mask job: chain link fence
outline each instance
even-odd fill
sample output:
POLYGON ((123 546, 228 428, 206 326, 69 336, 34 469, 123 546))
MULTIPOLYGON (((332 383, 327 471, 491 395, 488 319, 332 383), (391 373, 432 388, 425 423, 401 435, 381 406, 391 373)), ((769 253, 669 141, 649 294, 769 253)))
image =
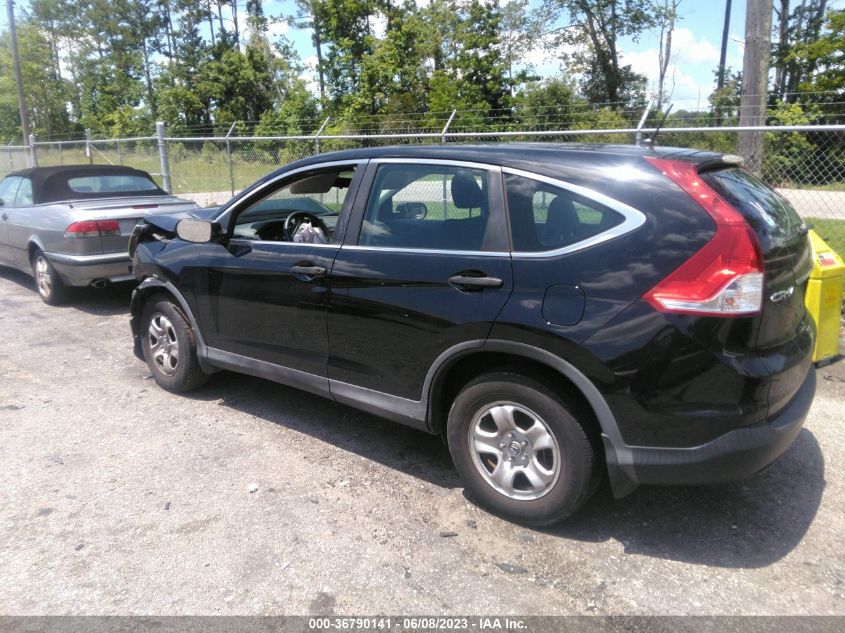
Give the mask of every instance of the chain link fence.
MULTIPOLYGON (((389 127, 372 125, 363 131, 342 122, 332 125, 327 119, 312 135, 232 136, 233 125, 228 136, 190 137, 167 136, 162 125, 155 136, 119 139, 56 141, 36 141, 30 146, 0 146, 0 175, 23 168, 35 161, 39 166, 83 163, 128 165, 151 173, 159 183, 203 206, 219 205, 262 176, 292 161, 318 153, 355 148, 402 144, 521 142, 635 143, 654 132, 652 128, 602 129, 550 129, 546 126, 526 126, 534 129, 513 129, 488 132, 452 114, 448 119, 423 126, 407 120, 389 127), (431 131, 442 123, 443 129, 431 131)), ((754 132, 765 135, 765 152, 759 175, 788 199, 804 219, 841 254, 845 254, 845 125, 804 125, 753 128, 754 132)), ((738 128, 689 127, 661 129, 658 139, 660 145, 686 147, 725 153, 737 153, 738 128)))

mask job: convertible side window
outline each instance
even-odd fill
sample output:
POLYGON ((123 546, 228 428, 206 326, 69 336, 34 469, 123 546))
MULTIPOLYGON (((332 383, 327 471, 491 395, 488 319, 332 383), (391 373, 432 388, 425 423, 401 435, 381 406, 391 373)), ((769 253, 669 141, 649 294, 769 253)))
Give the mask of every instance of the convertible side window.
POLYGON ((10 207, 14 206, 16 194, 22 179, 21 177, 11 176, 0 181, 0 199, 2 202, 4 207, 10 207))
POLYGON ((328 170, 319 170, 298 174, 290 180, 284 180, 283 184, 252 203, 234 219, 233 238, 263 241, 283 241, 329 243, 334 241, 334 231, 354 175, 354 165, 328 170))
POLYGON ((367 204, 358 242, 364 246, 459 251, 488 251, 488 221, 490 217, 489 186, 489 174, 486 170, 450 165, 426 164, 385 164, 379 166, 367 204))
POLYGON ((20 185, 18 188, 15 200, 14 206, 19 207, 30 207, 33 203, 32 181, 28 178, 22 178, 20 185))

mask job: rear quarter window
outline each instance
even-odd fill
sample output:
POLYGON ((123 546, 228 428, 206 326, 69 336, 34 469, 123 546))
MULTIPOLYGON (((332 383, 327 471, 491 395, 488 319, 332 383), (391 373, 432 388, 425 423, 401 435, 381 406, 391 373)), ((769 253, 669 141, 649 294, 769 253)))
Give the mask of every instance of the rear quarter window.
POLYGON ((505 178, 509 218, 514 252, 538 252, 551 251, 583 241, 600 234, 622 223, 625 219, 623 215, 596 202, 568 190, 534 179, 508 173, 505 178))

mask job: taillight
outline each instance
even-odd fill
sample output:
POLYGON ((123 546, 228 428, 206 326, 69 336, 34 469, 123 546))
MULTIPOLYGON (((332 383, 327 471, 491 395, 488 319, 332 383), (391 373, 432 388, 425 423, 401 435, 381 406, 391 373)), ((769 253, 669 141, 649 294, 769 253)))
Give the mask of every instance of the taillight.
POLYGON ((709 214, 716 224, 716 232, 713 238, 683 264, 643 296, 658 311, 688 314, 720 316, 739 316, 760 313, 763 300, 764 272, 757 237, 740 213, 724 200, 699 177, 694 165, 684 162, 647 157, 646 159, 685 191, 709 214))
POLYGON ((101 236, 120 236, 120 228, 118 220, 101 220, 97 222, 97 223, 101 236))
POLYGON ((65 237, 87 237, 110 236, 120 236, 120 228, 118 220, 87 220, 74 223, 67 227, 65 237))

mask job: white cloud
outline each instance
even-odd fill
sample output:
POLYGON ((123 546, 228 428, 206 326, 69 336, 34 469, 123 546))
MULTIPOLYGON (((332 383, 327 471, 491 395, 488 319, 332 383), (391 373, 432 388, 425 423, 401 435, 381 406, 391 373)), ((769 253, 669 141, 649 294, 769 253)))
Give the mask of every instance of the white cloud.
POLYGON ((387 22, 388 20, 386 15, 380 12, 376 12, 369 17, 369 24, 372 35, 378 39, 382 39, 386 36, 387 22))
POLYGON ((696 64, 703 63, 718 63, 719 57, 719 52, 717 48, 707 40, 697 40, 693 32, 685 28, 678 28, 674 30, 672 44, 673 56, 676 52, 679 61, 696 64))
POLYGON ((319 97, 319 79, 317 71, 317 63, 318 59, 316 55, 306 57, 303 61, 304 70, 300 76, 300 78, 306 82, 307 89, 315 96, 319 97))
POLYGON ((279 19, 275 21, 268 23, 268 35, 271 40, 275 38, 280 36, 284 36, 288 33, 289 29, 289 24, 284 20, 279 19))

